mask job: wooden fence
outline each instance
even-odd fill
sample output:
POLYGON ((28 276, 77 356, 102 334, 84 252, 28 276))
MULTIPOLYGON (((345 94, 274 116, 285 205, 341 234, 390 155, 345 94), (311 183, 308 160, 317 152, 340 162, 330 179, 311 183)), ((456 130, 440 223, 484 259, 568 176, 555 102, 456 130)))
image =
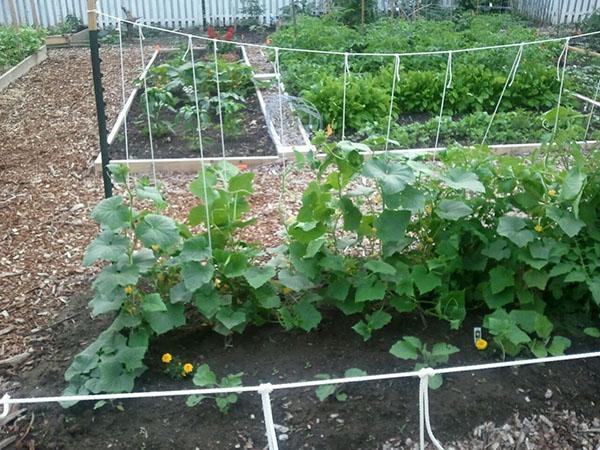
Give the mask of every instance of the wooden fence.
POLYGON ((600 7, 600 0, 515 0, 513 7, 515 10, 531 18, 547 24, 567 24, 580 22, 591 15, 594 11, 600 7))

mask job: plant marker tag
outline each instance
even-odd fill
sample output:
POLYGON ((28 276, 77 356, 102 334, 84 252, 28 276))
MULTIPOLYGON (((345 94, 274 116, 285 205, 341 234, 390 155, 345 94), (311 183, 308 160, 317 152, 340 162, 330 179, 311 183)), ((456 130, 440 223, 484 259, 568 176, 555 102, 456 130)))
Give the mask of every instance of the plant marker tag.
POLYGON ((480 327, 474 327, 473 330, 473 334, 474 344, 476 344, 479 339, 482 339, 482 328, 480 327))

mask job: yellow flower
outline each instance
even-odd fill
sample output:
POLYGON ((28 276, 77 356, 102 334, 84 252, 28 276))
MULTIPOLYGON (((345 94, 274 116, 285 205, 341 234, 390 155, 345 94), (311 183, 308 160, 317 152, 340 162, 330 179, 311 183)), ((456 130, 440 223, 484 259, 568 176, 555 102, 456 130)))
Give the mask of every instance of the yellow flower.
POLYGON ((172 356, 170 353, 167 353, 163 354, 161 359, 163 363, 168 364, 172 361, 172 356))
POLYGON ((488 342, 484 339, 480 338, 475 343, 476 348, 481 351, 485 350, 488 346, 488 342))
POLYGON ((156 244, 153 244, 151 247, 153 251, 158 252, 160 251, 160 245, 156 244))
POLYGON ((183 366, 183 372, 184 376, 191 373, 193 370, 193 365, 190 363, 185 363, 183 366))
POLYGON ((333 135, 333 129, 331 125, 332 124, 328 124, 326 128, 326 136, 329 137, 333 135))
POLYGON ((289 295, 292 291, 293 290, 288 287, 284 287, 282 291, 284 295, 289 295))
POLYGON ((535 225, 534 230, 539 233, 541 233, 543 231, 543 227, 539 223, 535 225))
POLYGON ((424 210, 426 214, 431 214, 432 210, 432 207, 430 205, 426 205, 424 210))
POLYGON ((556 196, 557 192, 555 191, 557 190, 551 189, 548 191, 548 195, 551 197, 552 197, 556 196))
POLYGON ((126 295, 131 295, 134 291, 134 286, 130 285, 124 288, 124 291, 126 295))
POLYGON ((427 240, 428 243, 433 243, 434 241, 434 239, 432 237, 428 236, 426 240, 427 240))

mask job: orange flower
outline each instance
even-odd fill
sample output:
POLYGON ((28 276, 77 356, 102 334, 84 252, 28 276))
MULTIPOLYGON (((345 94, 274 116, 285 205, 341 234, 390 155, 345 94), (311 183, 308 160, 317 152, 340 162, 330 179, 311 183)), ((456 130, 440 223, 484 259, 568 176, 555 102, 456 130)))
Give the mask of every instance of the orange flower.
POLYGON ((248 165, 244 163, 240 163, 236 165, 239 170, 246 170, 248 169, 248 165))
POLYGON ((326 128, 326 136, 329 137, 333 135, 333 129, 331 125, 332 124, 328 124, 326 128))

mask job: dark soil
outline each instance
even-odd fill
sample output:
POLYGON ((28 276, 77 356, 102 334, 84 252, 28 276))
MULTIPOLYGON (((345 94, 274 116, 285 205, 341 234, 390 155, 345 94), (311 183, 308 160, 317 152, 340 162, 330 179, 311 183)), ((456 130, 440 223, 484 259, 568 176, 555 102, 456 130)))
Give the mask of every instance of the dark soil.
MULTIPOLYGON (((342 375, 347 368, 357 367, 371 374, 411 370, 414 364, 394 358, 387 350, 401 335, 417 335, 430 344, 445 341, 461 347, 461 352, 451 358, 451 365, 492 362, 498 359, 498 355, 478 352, 472 345, 471 329, 477 322, 465 323, 460 333, 451 332, 445 323, 430 321, 426 329, 419 317, 398 318, 366 343, 350 328, 357 319, 329 313, 317 331, 310 333, 296 331, 287 333, 277 326, 250 329, 242 336, 235 336, 228 347, 222 337, 205 329, 188 327, 168 334, 154 342, 146 362, 149 368, 135 387, 140 391, 193 388, 191 381, 174 381, 163 372, 160 357, 165 351, 197 365, 207 362, 218 376, 245 371, 244 386, 267 382, 275 383, 314 379, 317 374, 342 375)), ((266 445, 260 400, 257 394, 242 394, 228 415, 222 415, 210 400, 192 409, 186 407, 184 398, 163 398, 117 402, 94 411, 90 402, 65 411, 56 405, 43 405, 35 410, 35 423, 30 433, 38 449, 106 448, 119 449, 143 448, 148 449, 263 449, 266 445)), ((569 409, 593 417, 599 417, 600 359, 447 375, 443 386, 430 394, 432 427, 441 442, 468 437, 472 428, 487 421, 501 424, 517 411, 524 415, 540 412, 548 408, 569 409), (554 392, 550 400, 544 399, 547 388, 554 392)), ((280 443, 280 449, 378 449, 389 438, 418 438, 418 382, 415 378, 394 381, 361 383, 346 386, 347 402, 339 402, 331 398, 321 403, 311 388, 277 392, 272 395, 275 423, 289 428, 287 441, 280 443)), ((23 395, 57 394, 65 387, 62 376, 72 357, 98 335, 107 324, 89 319, 85 309, 85 299, 81 297, 72 301, 64 317, 79 312, 76 319, 56 327, 51 354, 46 355, 33 370, 22 376, 23 395)), ((573 346, 570 353, 592 349, 592 341, 582 340, 573 346)))
MULTIPOLYGON (((229 157, 248 156, 273 156, 277 154, 275 146, 268 132, 267 124, 256 95, 254 94, 245 98, 245 107, 240 113, 241 120, 240 127, 234 130, 225 129, 223 134, 224 140, 225 156, 229 157)), ((200 154, 198 136, 196 128, 186 129, 185 124, 176 118, 176 113, 165 109, 161 116, 163 120, 170 121, 175 132, 160 136, 153 135, 154 159, 180 158, 200 158, 200 154)), ((140 101, 144 92, 140 90, 130 109, 127 120, 128 151, 130 159, 148 159, 152 158, 149 136, 147 132, 147 114, 144 103, 140 101)), ((219 117, 214 115, 210 118, 212 123, 202 133, 204 157, 222 157, 223 153, 219 117)), ((122 128, 111 148, 111 159, 126 159, 124 128, 122 128)), ((198 50, 194 52, 198 60, 207 58, 207 52, 203 50, 198 50)), ((236 52, 226 55, 227 59, 232 60, 241 57, 241 53, 236 52)), ((161 55, 154 64, 155 66, 164 62, 168 57, 161 55)))

